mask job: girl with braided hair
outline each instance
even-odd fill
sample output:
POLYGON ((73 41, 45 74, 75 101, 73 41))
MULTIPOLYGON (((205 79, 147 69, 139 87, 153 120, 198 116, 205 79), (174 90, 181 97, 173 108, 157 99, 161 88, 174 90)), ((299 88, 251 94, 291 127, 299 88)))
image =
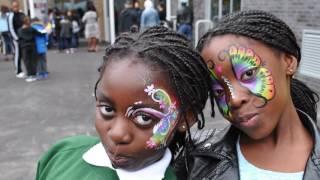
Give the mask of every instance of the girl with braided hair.
POLYGON ((63 140, 50 149, 39 161, 36 180, 48 179, 63 180, 96 179, 119 180, 173 180, 177 178, 171 165, 183 148, 192 145, 190 141, 190 127, 198 121, 198 127, 202 128, 204 123, 203 112, 210 88, 210 73, 200 55, 192 47, 185 37, 163 27, 153 27, 140 34, 125 33, 119 36, 113 44, 107 48, 103 63, 99 69, 100 75, 95 86, 96 110, 96 118, 95 125, 99 138, 86 136, 74 137, 63 140))
MULTIPOLYGON (((200 143, 190 155, 188 170, 189 179, 219 179, 234 180, 238 179, 247 180, 283 180, 320 179, 320 132, 316 124, 317 114, 316 104, 319 96, 301 82, 293 77, 301 60, 300 50, 293 32, 282 20, 267 12, 256 10, 249 10, 231 14, 223 19, 200 39, 197 48, 206 62, 211 73, 213 97, 221 113, 230 124, 226 129, 212 133, 210 137, 200 143)), ((186 174, 185 170, 179 169, 178 174, 186 174)))

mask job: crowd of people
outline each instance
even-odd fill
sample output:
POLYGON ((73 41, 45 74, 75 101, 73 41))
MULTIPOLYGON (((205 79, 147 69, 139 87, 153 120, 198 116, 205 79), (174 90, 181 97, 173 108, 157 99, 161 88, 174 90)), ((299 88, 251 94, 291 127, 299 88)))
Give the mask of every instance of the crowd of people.
POLYGON ((81 31, 84 31, 85 36, 88 41, 88 52, 96 52, 100 33, 99 34, 98 17, 95 7, 91 1, 88 1, 87 6, 87 11, 83 13, 82 9, 74 10, 61 11, 57 8, 48 10, 48 18, 42 19, 34 18, 30 19, 28 15, 25 14, 20 10, 19 1, 13 1, 10 8, 4 5, 1 5, 0 19, 1 49, 1 54, 3 54, 5 60, 9 60, 13 55, 16 77, 25 79, 26 82, 32 82, 38 80, 46 79, 48 76, 46 52, 50 48, 57 48, 60 53, 73 54, 79 45, 79 38, 81 31), (24 69, 22 66, 22 61, 24 65, 24 69))

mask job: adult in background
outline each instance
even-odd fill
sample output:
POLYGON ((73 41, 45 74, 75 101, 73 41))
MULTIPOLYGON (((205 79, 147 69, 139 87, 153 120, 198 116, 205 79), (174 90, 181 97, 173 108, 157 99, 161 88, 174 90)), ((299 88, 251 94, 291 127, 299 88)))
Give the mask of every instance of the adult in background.
POLYGON ((141 26, 140 24, 141 31, 145 31, 144 30, 154 26, 160 25, 160 21, 158 12, 157 11, 154 7, 154 5, 152 1, 151 0, 147 0, 144 2, 144 6, 145 8, 143 12, 142 11, 141 20, 141 26))
POLYGON ((2 5, 1 7, 0 16, 0 32, 1 40, 3 43, 3 48, 2 46, 3 52, 3 53, 5 56, 5 60, 8 60, 8 55, 12 53, 12 44, 9 30, 8 23, 9 8, 6 6, 2 5))
POLYGON ((125 7, 121 12, 119 16, 119 31, 120 33, 129 32, 131 28, 135 26, 137 29, 138 27, 138 21, 139 23, 138 17, 139 19, 138 11, 134 8, 131 0, 127 0, 125 4, 125 7))
POLYGON ((21 65, 21 49, 18 41, 19 39, 18 34, 18 30, 22 27, 23 23, 23 20, 25 16, 24 13, 20 12, 19 9, 19 4, 17 1, 13 1, 12 4, 12 13, 9 13, 8 24, 9 22, 9 30, 11 35, 13 39, 13 43, 15 52, 14 57, 14 63, 16 70, 16 77, 19 78, 24 78, 25 76, 25 75, 22 70, 21 65))
POLYGON ((187 5, 187 0, 182 0, 181 3, 181 8, 178 10, 177 15, 178 32, 184 35, 190 40, 191 40, 192 36, 192 30, 193 16, 193 12, 191 8, 187 5))
POLYGON ((85 25, 85 36, 88 42, 88 52, 96 52, 97 50, 97 44, 99 37, 99 33, 98 16, 96 12, 96 8, 95 8, 93 3, 92 2, 88 2, 87 5, 87 11, 84 15, 82 19, 82 21, 85 25))

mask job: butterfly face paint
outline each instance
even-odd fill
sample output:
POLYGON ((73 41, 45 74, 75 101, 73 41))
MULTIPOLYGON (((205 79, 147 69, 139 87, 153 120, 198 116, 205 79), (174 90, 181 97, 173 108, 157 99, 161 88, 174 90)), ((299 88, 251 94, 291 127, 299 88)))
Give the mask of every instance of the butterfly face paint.
POLYGON ((270 71, 262 66, 262 62, 259 56, 256 55, 252 49, 241 47, 231 46, 229 49, 229 57, 231 61, 233 68, 234 73, 242 86, 248 88, 250 92, 260 98, 262 98, 263 102, 260 107, 264 106, 267 102, 273 98, 275 93, 275 89, 273 79, 270 71))
POLYGON ((220 112, 226 119, 230 119, 231 117, 230 109, 227 103, 227 98, 224 92, 224 88, 223 87, 218 80, 218 76, 217 75, 218 73, 220 75, 222 72, 222 67, 218 65, 215 65, 210 59, 207 63, 208 68, 209 68, 211 80, 212 82, 212 91, 213 89, 215 99, 220 112), (216 73, 217 71, 217 74, 216 73))
POLYGON ((223 81, 224 81, 228 88, 230 92, 231 96, 231 98, 235 98, 235 94, 234 89, 232 85, 228 79, 226 77, 222 76, 223 81))
POLYGON ((153 135, 147 142, 147 147, 150 148, 160 148, 166 145, 169 133, 171 128, 177 123, 178 111, 176 107, 176 102, 174 101, 173 103, 167 92, 162 89, 155 89, 153 84, 149 85, 144 91, 156 102, 160 104, 160 109, 164 111, 165 112, 160 112, 156 110, 152 109, 145 109, 143 110, 147 111, 160 119, 160 121, 154 126, 153 131, 153 135))

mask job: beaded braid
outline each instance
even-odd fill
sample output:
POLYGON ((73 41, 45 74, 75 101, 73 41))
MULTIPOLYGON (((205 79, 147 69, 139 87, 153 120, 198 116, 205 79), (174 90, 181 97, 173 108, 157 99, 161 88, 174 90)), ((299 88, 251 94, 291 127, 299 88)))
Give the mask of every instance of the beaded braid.
MULTIPOLYGON (((294 34, 288 25, 284 22, 275 16, 269 13, 259 10, 248 10, 235 13, 225 17, 212 29, 207 32, 199 41, 197 47, 197 49, 200 53, 202 50, 210 41, 213 38, 220 35, 230 34, 234 34, 243 36, 248 37, 260 41, 276 50, 292 55, 297 59, 299 64, 301 60, 301 55, 300 48, 297 42, 294 34)), ((313 118, 316 122, 317 118, 317 103, 319 100, 319 96, 313 91, 300 81, 296 79, 292 79, 291 84, 291 94, 295 107, 305 112, 313 118)), ((210 97, 211 102, 213 105, 213 97, 210 97)))
POLYGON ((186 121, 188 136, 177 132, 169 148, 171 149, 174 155, 182 151, 181 149, 185 147, 185 145, 192 145, 190 134, 190 127, 186 120, 186 112, 190 110, 198 122, 198 128, 200 129, 204 127, 203 109, 204 109, 210 88, 210 74, 205 63, 198 52, 195 51, 187 39, 183 36, 173 31, 161 26, 157 26, 148 29, 140 34, 132 34, 130 33, 122 34, 116 39, 115 43, 106 48, 103 64, 99 68, 100 76, 95 86, 95 92, 109 61, 125 59, 124 57, 132 56, 144 63, 151 66, 155 66, 166 72, 168 76, 170 87, 176 92, 177 100, 179 103, 179 111, 185 121, 186 121))

